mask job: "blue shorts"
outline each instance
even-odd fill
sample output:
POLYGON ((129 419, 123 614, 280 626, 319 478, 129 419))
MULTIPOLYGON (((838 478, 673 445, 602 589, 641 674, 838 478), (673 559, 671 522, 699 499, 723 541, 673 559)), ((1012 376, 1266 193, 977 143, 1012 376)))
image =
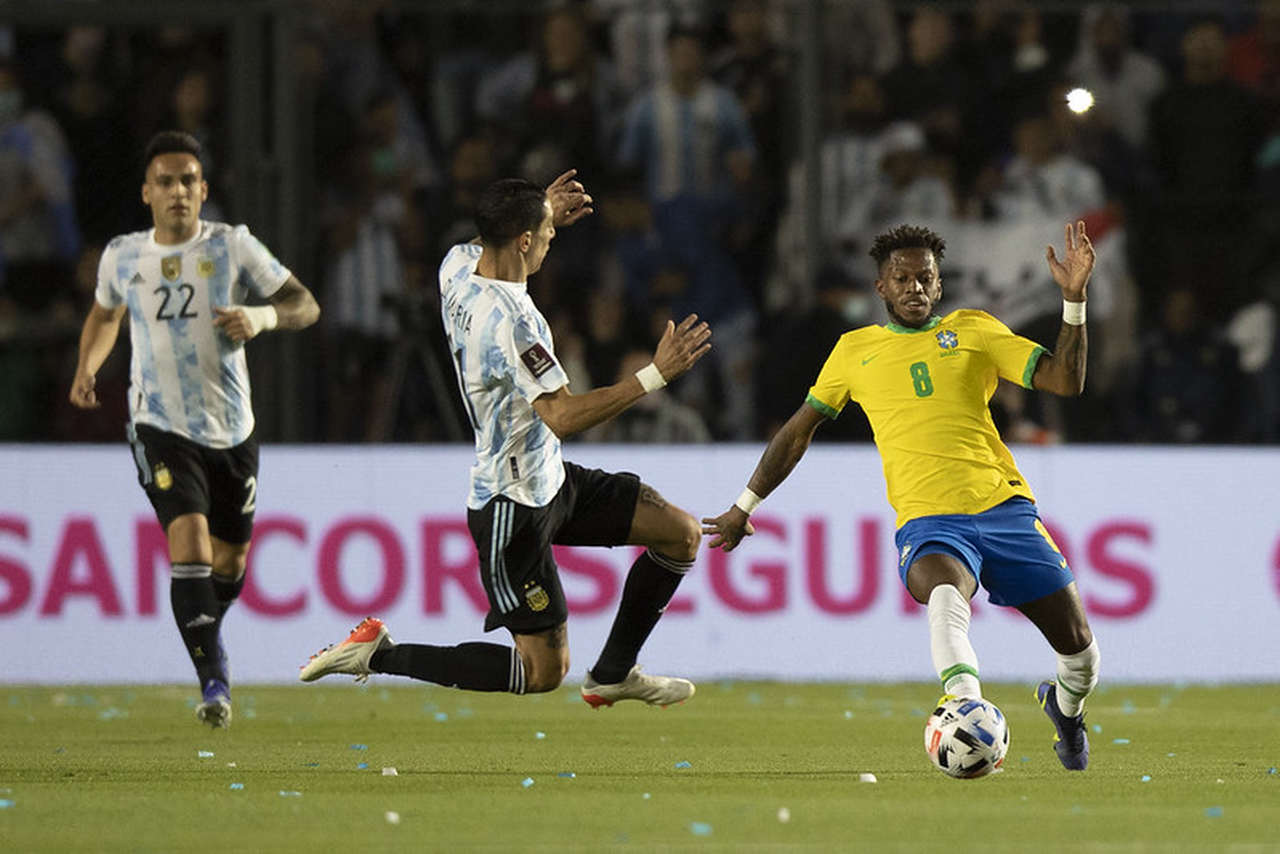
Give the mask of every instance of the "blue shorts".
POLYGON ((900 577, 905 585, 908 570, 916 560, 927 554, 942 553, 959 559, 988 592, 989 602, 999 605, 1016 607, 1054 593, 1075 580, 1066 560, 1039 518, 1035 504, 1026 498, 1014 497, 980 514, 952 514, 921 517, 909 521, 896 532, 895 539, 898 548, 900 577))

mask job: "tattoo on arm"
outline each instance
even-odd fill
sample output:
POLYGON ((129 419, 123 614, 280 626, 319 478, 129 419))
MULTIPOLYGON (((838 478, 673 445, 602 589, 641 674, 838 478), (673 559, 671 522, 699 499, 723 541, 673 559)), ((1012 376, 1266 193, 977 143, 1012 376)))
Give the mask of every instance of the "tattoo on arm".
POLYGON ((1054 363, 1060 366, 1061 376, 1064 382, 1064 392, 1077 393, 1083 389, 1087 359, 1087 335, 1085 326, 1064 323, 1061 328, 1054 351, 1054 363))

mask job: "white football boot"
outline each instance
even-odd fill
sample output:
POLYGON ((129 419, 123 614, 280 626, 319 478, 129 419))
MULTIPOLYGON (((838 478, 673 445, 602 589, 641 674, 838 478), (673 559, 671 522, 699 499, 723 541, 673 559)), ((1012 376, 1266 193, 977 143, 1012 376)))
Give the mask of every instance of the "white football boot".
POLYGON ((612 706, 616 701, 633 699, 664 707, 683 702, 693 696, 696 689, 694 683, 682 678, 652 675, 644 673, 639 665, 634 665, 622 682, 610 684, 597 683, 589 670, 581 688, 581 693, 585 702, 597 709, 603 706, 612 706))
POLYGON ((369 662, 374 652, 394 645, 387 628, 379 618, 367 617, 351 632, 347 639, 338 644, 329 646, 312 656, 307 664, 301 668, 299 679, 304 682, 310 682, 333 673, 354 675, 356 683, 364 683, 370 674, 369 662))

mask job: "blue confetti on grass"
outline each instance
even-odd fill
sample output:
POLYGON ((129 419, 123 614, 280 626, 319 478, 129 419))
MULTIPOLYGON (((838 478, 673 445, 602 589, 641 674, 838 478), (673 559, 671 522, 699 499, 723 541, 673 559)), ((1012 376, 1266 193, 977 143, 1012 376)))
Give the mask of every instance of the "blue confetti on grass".
POLYGON ((756 705, 760 705, 763 701, 763 699, 759 693, 754 691, 749 693, 746 699, 749 704, 756 705))
POLYGON ((537 731, 534 735, 535 739, 539 740, 543 740, 547 737, 545 732, 541 731, 537 731))
POLYGON ((675 763, 674 768, 678 769, 691 768, 692 766, 690 762, 686 760, 682 760, 675 763))
POLYGON ((310 762, 304 763, 304 767, 319 767, 320 763, 316 762, 310 762))
POLYGON ((522 787, 527 789, 533 786, 535 783, 534 779, 530 777, 526 777, 521 783, 522 787))
POLYGON ((229 789, 234 790, 243 790, 245 785, 241 782, 234 782, 229 785, 229 789))
POLYGON ((1266 773, 1270 775, 1276 775, 1278 772, 1276 767, 1274 766, 1268 768, 1266 773))
POLYGON ((1146 783, 1146 782, 1150 782, 1152 778, 1150 775, 1146 775, 1144 774, 1141 778, 1141 782, 1146 783))
POLYGON ((573 779, 577 777, 575 772, 561 772, 556 775, 561 778, 573 779))
POLYGON ((0 809, 5 809, 14 807, 16 805, 16 801, 9 799, 0 799, 0 809))
POLYGON ((448 714, 444 712, 436 712, 433 717, 435 721, 440 722, 444 722, 448 720, 448 714))
POLYGON ((1131 743, 1130 739, 1126 738, 1114 738, 1112 743, 1119 745, 1127 745, 1131 743))
POLYGON ((690 825, 690 830, 693 835, 698 836, 710 836, 713 832, 713 827, 709 823, 701 822, 692 822, 690 825))
POLYGON ((368 750, 368 746, 365 744, 350 744, 348 748, 352 750, 363 751, 368 750))
POLYGON ((291 790, 279 790, 279 796, 284 797, 301 797, 302 795, 301 791, 291 790))
POLYGON ((645 792, 641 797, 645 800, 650 800, 651 798, 651 794, 647 792, 645 792))
POLYGON ((1166 754, 1167 757, 1172 758, 1177 756, 1176 752, 1170 752, 1166 754))
POLYGON ((361 770, 366 769, 369 767, 367 762, 359 762, 356 767, 361 770))
POLYGON ((844 719, 852 719, 854 716, 854 712, 851 710, 844 710, 844 719))
POLYGON ((1020 759, 1021 762, 1024 763, 1030 762, 1030 757, 1026 756, 1022 756, 1020 759))
POLYGON ((212 758, 216 755, 213 751, 200 750, 198 752, 198 758, 212 758))
POLYGON ((1093 727, 1093 731, 1096 732, 1102 732, 1102 724, 1094 724, 1093 727))
POLYGON ((1218 818, 1223 816, 1224 812, 1223 807, 1219 806, 1205 808, 1205 816, 1211 818, 1218 818))

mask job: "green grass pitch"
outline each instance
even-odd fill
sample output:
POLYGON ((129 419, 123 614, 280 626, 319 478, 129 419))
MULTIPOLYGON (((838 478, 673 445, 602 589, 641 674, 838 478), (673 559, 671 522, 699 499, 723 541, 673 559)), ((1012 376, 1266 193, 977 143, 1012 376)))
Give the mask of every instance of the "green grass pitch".
POLYGON ((212 732, 194 721, 192 688, 164 686, 0 686, 0 850, 7 851, 567 851, 957 851, 1278 851, 1280 838, 1280 685, 1202 686, 1106 686, 1089 701, 1092 765, 1086 773, 1066 773, 1051 750, 1051 727, 1033 701, 1031 685, 990 684, 985 691, 1010 720, 1012 741, 1004 772, 974 781, 954 781, 933 770, 921 747, 925 716, 939 692, 930 684, 703 683, 691 702, 665 711, 630 703, 595 712, 578 700, 576 686, 530 697, 474 694, 383 678, 362 689, 332 679, 315 686, 239 686, 232 729, 212 732))

